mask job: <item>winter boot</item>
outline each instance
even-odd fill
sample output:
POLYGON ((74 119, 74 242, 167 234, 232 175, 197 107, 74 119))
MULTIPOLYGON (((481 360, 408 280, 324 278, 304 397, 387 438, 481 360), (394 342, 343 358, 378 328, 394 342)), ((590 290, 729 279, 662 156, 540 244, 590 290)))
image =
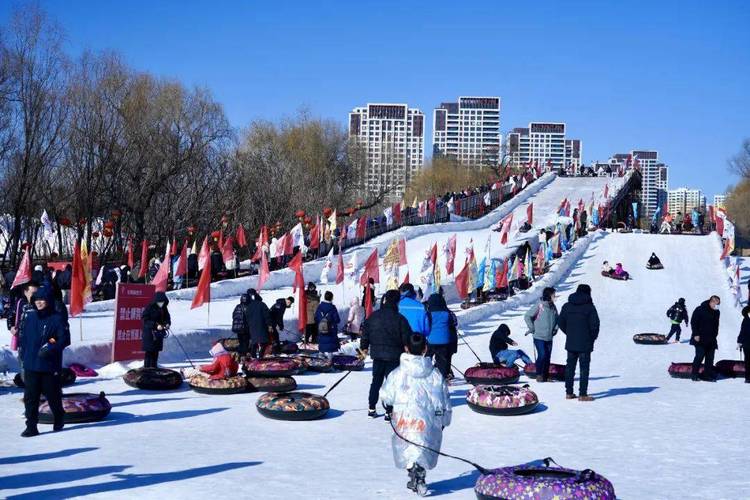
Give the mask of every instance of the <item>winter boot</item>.
POLYGON ((426 471, 419 464, 415 464, 414 469, 416 469, 415 478, 415 490, 418 495, 422 496, 426 496, 427 492, 427 488, 425 480, 426 478, 426 471))
POLYGON ((33 437, 39 435, 38 429, 35 427, 28 427, 22 432, 21 436, 24 437, 33 437))
POLYGON ((594 399, 592 396, 586 395, 581 395, 577 400, 587 402, 594 401, 594 399))
POLYGON ((376 418, 377 417, 377 413, 375 409, 369 409, 368 412, 368 417, 372 418, 376 418))
POLYGON ((575 399, 578 397, 574 394, 566 394, 566 399, 570 400, 571 399, 575 399))

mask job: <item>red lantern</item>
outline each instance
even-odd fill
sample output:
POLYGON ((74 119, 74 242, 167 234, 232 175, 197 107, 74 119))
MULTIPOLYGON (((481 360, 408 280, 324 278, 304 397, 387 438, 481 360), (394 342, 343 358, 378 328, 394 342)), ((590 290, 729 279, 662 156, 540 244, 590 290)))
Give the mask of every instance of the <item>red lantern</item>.
POLYGON ((323 213, 325 217, 330 217, 333 211, 330 207, 326 207, 323 209, 323 213))
POLYGON ((213 239, 218 241, 219 238, 221 234, 220 231, 213 231, 211 234, 211 235, 213 239))
POLYGON ((303 219, 305 215, 305 211, 300 209, 295 212, 295 217, 297 217, 299 219, 303 219))
POLYGON ((100 234, 98 233, 100 232, 95 231, 92 233, 92 237, 94 238, 98 238, 100 234))
POLYGON ((310 216, 306 216, 304 219, 304 223, 308 225, 310 225, 312 222, 312 220, 310 216))
POLYGON ((80 218, 78 222, 79 226, 84 226, 86 224, 87 220, 84 218, 80 218))
POLYGON ((105 226, 105 228, 103 231, 103 235, 105 238, 109 238, 113 236, 113 232, 111 228, 106 228, 105 226))
POLYGON ((356 209, 349 207, 351 208, 347 208, 346 212, 348 216, 351 216, 356 210, 356 209))
POLYGON ((122 211, 118 209, 114 209, 111 214, 113 218, 117 219, 118 218, 122 216, 122 211))
POLYGON ((111 231, 114 227, 114 222, 110 221, 108 221, 104 223, 104 228, 105 230, 108 229, 111 231))
POLYGON ((363 199, 362 198, 358 198, 356 201, 356 204, 358 208, 362 206, 364 203, 363 199))
POLYGON ((22 248, 23 250, 27 250, 31 248, 31 246, 30 242, 26 241, 22 244, 22 248))
POLYGON ((63 217, 58 219, 58 223, 63 226, 68 227, 72 225, 72 221, 68 218, 67 217, 63 217))
POLYGON ((196 232, 197 228, 193 225, 192 225, 188 227, 187 230, 190 235, 192 235, 196 232))

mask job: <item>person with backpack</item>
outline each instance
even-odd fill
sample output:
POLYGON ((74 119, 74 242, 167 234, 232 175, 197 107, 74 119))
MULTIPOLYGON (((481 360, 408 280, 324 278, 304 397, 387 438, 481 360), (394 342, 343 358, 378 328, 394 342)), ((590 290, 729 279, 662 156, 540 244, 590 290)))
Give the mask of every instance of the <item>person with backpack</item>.
POLYGON ((681 323, 684 321, 686 328, 689 320, 684 298, 679 298, 677 302, 668 309, 666 313, 671 322, 671 327, 667 337, 665 338, 668 343, 673 335, 677 335, 673 343, 679 343, 681 332, 681 323))
POLYGON ((421 495, 426 494, 426 470, 432 469, 437 465, 438 457, 437 451, 441 449, 443 429, 451 424, 452 411, 448 385, 428 354, 428 342, 422 334, 414 333, 409 337, 397 368, 391 371, 379 393, 381 399, 392 414, 394 433, 392 437, 392 447, 395 467, 408 470, 409 477, 408 488, 421 495))
POLYGON ((588 386, 591 355, 594 347, 594 343, 598 337, 600 325, 598 314, 591 297, 591 287, 586 284, 580 284, 574 293, 569 296, 568 301, 562 308, 558 317, 558 327, 567 336, 565 347, 567 354, 565 377, 566 399, 574 399, 578 397, 573 393, 576 368, 580 361, 579 401, 593 401, 593 397, 588 395, 588 386))
POLYGON ((743 320, 742 320, 740 332, 737 339, 738 347, 744 354, 745 378, 745 383, 750 383, 750 305, 743 307, 742 312, 743 320))
POLYGON ((456 332, 457 322, 455 315, 448 308, 445 299, 438 293, 434 293, 428 298, 427 305, 427 310, 428 322, 430 329, 427 339, 429 348, 428 355, 433 358, 435 366, 443 376, 447 378, 450 370, 450 345, 452 336, 452 332, 456 332))
POLYGON ((332 302, 334 297, 331 291, 324 292, 324 301, 320 303, 315 313, 314 318, 317 326, 319 347, 319 352, 326 354, 329 357, 340 349, 340 345, 338 339, 338 326, 341 320, 337 308, 332 302))
POLYGON ((232 315, 232 332, 237 336, 239 343, 238 351, 241 357, 245 357, 249 349, 249 345, 250 335, 246 319, 246 316, 249 299, 247 293, 241 295, 239 304, 234 309, 232 315))
POLYGON ((536 382, 548 382, 549 370, 553 345, 553 338, 557 331, 557 326, 558 312, 554 303, 556 290, 551 287, 546 287, 543 291, 540 303, 530 308, 524 316, 525 321, 532 336, 537 355, 536 360, 536 382))

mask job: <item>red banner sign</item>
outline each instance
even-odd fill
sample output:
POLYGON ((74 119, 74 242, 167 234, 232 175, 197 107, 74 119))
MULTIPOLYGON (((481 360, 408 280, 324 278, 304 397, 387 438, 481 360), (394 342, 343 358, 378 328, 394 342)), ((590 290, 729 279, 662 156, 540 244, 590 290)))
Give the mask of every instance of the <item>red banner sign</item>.
POLYGON ((115 317, 112 350, 112 362, 142 358, 142 313, 146 306, 152 301, 155 294, 155 289, 154 285, 134 284, 125 284, 119 283, 117 289, 115 304, 115 317))

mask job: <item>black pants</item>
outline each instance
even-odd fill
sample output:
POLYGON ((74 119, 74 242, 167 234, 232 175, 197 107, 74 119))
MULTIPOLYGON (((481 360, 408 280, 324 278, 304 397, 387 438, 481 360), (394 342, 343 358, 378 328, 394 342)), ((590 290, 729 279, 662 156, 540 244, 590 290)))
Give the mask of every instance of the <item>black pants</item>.
POLYGON ((315 344, 318 340, 318 329, 317 324, 307 324, 305 331, 305 343, 311 343, 315 344))
POLYGON ((680 340, 681 331, 681 327, 679 323, 677 324, 672 324, 668 335, 666 339, 668 342, 672 336, 676 334, 676 341, 679 342, 680 340))
POLYGON ((744 344, 743 347, 744 360, 745 372, 745 381, 750 383, 750 344, 744 344))
POLYGON ((241 356, 247 355, 249 348, 249 343, 250 339, 249 334, 238 334, 238 340, 239 342, 238 351, 241 356))
POLYGON ((436 367, 445 379, 450 371, 450 349, 448 344, 444 344, 442 345, 430 345, 428 353, 430 356, 434 358, 434 363, 436 367))
POLYGON ((374 359, 372 367, 372 380, 369 392, 368 405, 368 409, 375 409, 379 396, 379 392, 384 380, 390 372, 399 366, 399 360, 386 360, 374 359))
POLYGON ((574 394, 574 381, 576 369, 576 365, 580 362, 580 374, 579 387, 581 396, 587 395, 591 354, 590 352, 580 352, 568 351, 567 356, 567 360, 565 372, 565 378, 566 394, 574 394))
POLYGON ((144 368, 157 368, 158 359, 159 351, 145 351, 144 356, 144 368))
POLYGON ((24 382, 25 386, 24 395, 26 422, 27 429, 36 429, 38 422, 40 396, 43 394, 47 400, 50 408, 53 414, 55 427, 59 427, 63 425, 64 413, 62 402, 62 387, 59 373, 55 374, 44 372, 39 372, 26 370, 24 373, 24 382))
POLYGON ((695 346, 695 355, 692 366, 692 377, 699 377, 699 369, 705 357, 705 365, 704 374, 705 378, 711 379, 716 378, 714 371, 714 360, 715 348, 708 348, 700 344, 695 346))

